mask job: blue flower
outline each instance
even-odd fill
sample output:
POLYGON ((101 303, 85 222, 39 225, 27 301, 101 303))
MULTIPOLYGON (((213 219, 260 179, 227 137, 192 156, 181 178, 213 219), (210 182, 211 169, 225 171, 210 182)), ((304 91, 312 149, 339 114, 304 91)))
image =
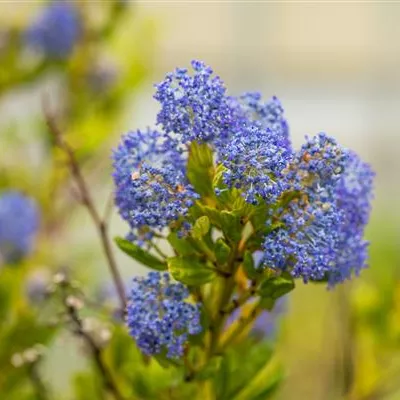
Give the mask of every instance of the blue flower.
POLYGON ((333 284, 350 278, 353 273, 358 274, 362 268, 367 267, 368 249, 368 242, 363 239, 365 227, 368 222, 371 209, 371 202, 373 195, 373 180, 375 175, 370 166, 361 160, 356 153, 350 151, 346 167, 336 188, 336 204, 343 214, 342 223, 339 228, 339 240, 335 271, 330 274, 330 283, 333 284))
POLYGON ((131 239, 141 242, 152 239, 152 232, 168 227, 171 222, 177 221, 180 217, 185 216, 198 196, 188 182, 185 174, 186 162, 185 154, 179 149, 175 141, 161 134, 157 131, 148 129, 144 132, 140 131, 130 132, 123 137, 118 147, 113 154, 113 162, 114 170, 113 175, 116 188, 115 195, 115 202, 123 219, 128 222, 132 230, 131 239))
POLYGON ((151 272, 145 277, 138 277, 134 278, 127 308, 127 324, 130 334, 135 340, 140 350, 147 355, 156 355, 161 353, 172 359, 179 358, 183 355, 185 345, 189 336, 199 334, 202 330, 200 319, 200 305, 188 302, 189 292, 187 288, 180 283, 172 283, 168 273, 161 274, 156 272, 151 272))
POLYGON ((76 7, 70 2, 60 0, 52 3, 43 10, 36 18, 28 28, 26 32, 26 40, 28 45, 40 51, 47 57, 55 59, 67 59, 73 50, 75 45, 78 40, 81 33, 81 21, 79 13, 76 7))
POLYGON ((32 250, 36 234, 39 227, 39 212, 37 207, 33 200, 17 192, 9 191, 0 195, 0 260, 6 263, 12 263, 17 261, 24 256, 28 255, 32 250))
POLYGON ((229 135, 235 122, 232 108, 223 83, 219 77, 213 75, 212 69, 200 61, 193 61, 192 66, 195 74, 190 75, 186 69, 180 68, 167 75, 164 81, 156 85, 157 90, 154 98, 160 102, 161 109, 157 116, 157 123, 161 125, 166 133, 175 133, 183 143, 194 141, 205 142, 224 139, 229 135))
POLYGON ((246 116, 246 118, 258 123, 260 126, 268 129, 282 137, 283 137, 283 146, 290 150, 291 146, 289 135, 289 127, 287 121, 284 117, 284 110, 281 103, 278 98, 274 96, 267 102, 262 102, 262 97, 260 93, 256 92, 248 92, 241 96, 239 100, 246 116))
POLYGON ((291 187, 287 202, 283 196, 281 205, 272 213, 269 224, 279 221, 279 226, 266 235, 264 245, 264 265, 273 268, 288 270, 296 277, 302 277, 304 281, 328 279, 331 285, 342 281, 351 276, 352 271, 358 272, 365 264, 366 256, 366 244, 363 238, 363 231, 368 219, 371 198, 373 175, 369 166, 361 162, 355 154, 339 146, 334 139, 322 134, 308 140, 296 154, 287 169, 285 178, 291 187))
POLYGON ((271 203, 277 199, 287 187, 283 174, 291 155, 291 153, 286 144, 286 138, 280 131, 258 126, 255 124, 245 123, 219 150, 219 158, 225 169, 223 175, 223 181, 229 187, 234 187, 242 190, 245 198, 248 203, 257 204, 260 199, 271 203))

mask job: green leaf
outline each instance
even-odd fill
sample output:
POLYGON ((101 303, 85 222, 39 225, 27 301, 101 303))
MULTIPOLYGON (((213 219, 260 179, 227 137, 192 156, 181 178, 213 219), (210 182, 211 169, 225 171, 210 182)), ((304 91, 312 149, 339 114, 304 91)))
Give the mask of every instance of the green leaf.
POLYGON ((188 163, 187 166, 187 175, 190 182, 196 190, 196 192, 205 197, 215 197, 214 190, 212 184, 214 173, 214 167, 212 149, 206 144, 199 144, 193 141, 190 146, 188 163))
POLYGON ((217 261, 220 265, 224 265, 228 261, 229 255, 231 251, 230 247, 228 246, 223 238, 219 238, 216 242, 214 251, 217 259, 217 261))
POLYGON ((243 267, 246 274, 249 279, 255 279, 258 275, 259 277, 259 272, 256 270, 253 257, 251 253, 252 252, 246 251, 244 255, 243 262, 243 267))
POLYGON ((216 277, 217 273, 214 269, 206 264, 199 261, 193 258, 174 257, 168 259, 168 268, 172 276, 177 280, 187 285, 201 285, 209 282, 216 277))
POLYGON ((196 254, 196 250, 190 242, 190 241, 185 238, 186 237, 180 238, 179 238, 176 232, 171 232, 168 236, 167 240, 173 248, 179 255, 186 256, 192 255, 196 254))
POLYGON ((148 266, 150 268, 160 271, 167 270, 167 264, 143 249, 127 240, 120 237, 116 237, 115 241, 118 247, 124 252, 132 258, 144 265, 148 266))
POLYGON ((274 301, 288 293, 294 289, 295 285, 294 281, 292 277, 288 276, 281 275, 281 276, 269 278, 262 282, 258 292, 262 299, 272 300, 274 301))
POLYGON ((215 385, 216 397, 217 399, 226 400, 230 397, 228 397, 229 385, 232 374, 230 362, 231 362, 230 358, 231 358, 229 353, 222 358, 220 363, 220 367, 218 372, 216 375, 215 385))
POLYGON ((200 381, 209 379, 213 377, 219 372, 221 365, 222 360, 222 356, 215 356, 195 375, 195 379, 200 381))
POLYGON ((225 236, 235 242, 239 241, 241 237, 242 233, 242 226, 241 222, 240 217, 236 216, 231 212, 223 210, 221 213, 221 228, 225 236))
POLYGON ((192 230, 192 234, 194 238, 200 239, 208 233, 210 228, 210 221, 208 217, 206 216, 201 216, 201 217, 197 219, 194 225, 192 230))
POLYGON ((197 205, 200 209, 209 219, 211 223, 223 231, 225 237, 235 242, 240 240, 242 233, 242 227, 241 220, 240 216, 236 215, 232 212, 224 210, 221 211, 211 207, 198 204, 197 205))

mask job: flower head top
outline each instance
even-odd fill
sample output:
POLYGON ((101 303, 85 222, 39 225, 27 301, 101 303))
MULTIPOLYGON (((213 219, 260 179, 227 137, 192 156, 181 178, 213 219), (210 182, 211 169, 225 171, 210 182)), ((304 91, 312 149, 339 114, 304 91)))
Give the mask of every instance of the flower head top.
POLYGON ((114 181, 116 186, 115 201, 122 217, 129 223, 133 234, 132 239, 140 240, 140 233, 149 228, 146 233, 151 235, 151 230, 161 230, 187 213, 188 209, 193 205, 193 201, 198 197, 187 180, 185 173, 185 157, 174 141, 164 136, 157 131, 148 129, 147 131, 140 131, 130 132, 123 137, 118 147, 113 153, 114 181))
POLYGON ((60 0, 53 2, 42 11, 32 23, 26 32, 26 38, 28 45, 40 51, 47 57, 57 59, 65 59, 70 55, 81 33, 81 22, 78 10, 72 3, 60 0))
POLYGON ((258 123, 261 126, 277 133, 284 138, 283 145, 289 149, 291 147, 289 135, 289 129, 288 124, 284 116, 284 110, 281 103, 275 95, 268 102, 263 102, 261 94, 257 92, 248 92, 241 96, 239 100, 247 118, 258 123))
POLYGON ((202 328, 200 322, 200 305, 188 303, 189 291, 182 283, 172 283, 168 273, 161 274, 156 272, 151 272, 145 277, 134 278, 127 310, 127 323, 131 336, 135 339, 138 346, 145 355, 153 355, 165 353, 168 358, 178 358, 183 355, 185 343, 187 342, 189 335, 195 335, 201 332, 202 328))
POLYGON ((161 109, 157 116, 157 123, 161 125, 166 133, 175 133, 184 144, 191 141, 207 142, 215 140, 221 140, 228 136, 234 122, 233 111, 229 103, 224 84, 219 77, 213 75, 212 69, 200 61, 193 61, 192 66, 194 74, 190 75, 186 69, 179 68, 166 76, 165 80, 156 86, 157 90, 154 97, 161 105, 161 109))
POLYGON ((17 192, 10 191, 0 194, 0 260, 9 263, 17 261, 22 257, 30 253, 32 249, 37 231, 39 227, 39 212, 37 207, 33 200, 17 192))

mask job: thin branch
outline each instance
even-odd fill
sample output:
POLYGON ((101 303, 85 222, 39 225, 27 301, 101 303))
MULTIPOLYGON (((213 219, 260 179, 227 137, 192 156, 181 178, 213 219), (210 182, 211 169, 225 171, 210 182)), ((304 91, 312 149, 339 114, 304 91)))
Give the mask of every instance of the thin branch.
POLYGON ((262 308, 258 305, 260 304, 255 304, 246 316, 242 316, 234 323, 231 325, 231 329, 229 333, 229 329, 226 337, 223 341, 220 348, 218 352, 221 353, 252 323, 254 322, 261 312, 262 308))
POLYGON ((83 204, 87 209, 95 225, 101 240, 103 250, 109 266, 117 291, 121 304, 123 310, 125 310, 126 302, 126 298, 124 285, 115 260, 114 254, 112 250, 111 241, 108 234, 108 227, 106 221, 102 219, 96 207, 92 198, 86 182, 81 171, 80 166, 71 147, 64 139, 62 133, 57 124, 54 116, 51 112, 46 98, 43 98, 43 111, 48 128, 54 138, 56 146, 60 148, 66 155, 70 172, 78 188, 81 198, 83 204))
POLYGON ((219 311, 222 314, 226 314, 228 315, 242 306, 252 297, 256 294, 256 289, 257 283, 256 281, 252 281, 252 283, 249 289, 244 292, 242 296, 238 297, 237 299, 233 299, 229 305, 224 309, 219 311))
POLYGON ((43 381, 40 376, 38 369, 38 362, 35 362, 29 366, 29 372, 28 370, 29 377, 37 395, 37 398, 41 400, 48 400, 49 398, 47 389, 43 381))
POLYGON ((115 193, 111 192, 110 193, 108 196, 104 211, 103 216, 103 223, 108 227, 109 222, 111 218, 114 202, 113 204, 114 198, 114 194, 115 193))
POLYGON ((104 385, 108 392, 113 395, 116 400, 123 400, 124 398, 120 392, 111 374, 106 366, 103 361, 101 354, 101 348, 97 344, 93 338, 88 333, 84 331, 82 322, 75 308, 65 304, 68 314, 71 320, 75 325, 76 330, 74 332, 84 340, 90 351, 92 355, 96 365, 103 379, 104 385))

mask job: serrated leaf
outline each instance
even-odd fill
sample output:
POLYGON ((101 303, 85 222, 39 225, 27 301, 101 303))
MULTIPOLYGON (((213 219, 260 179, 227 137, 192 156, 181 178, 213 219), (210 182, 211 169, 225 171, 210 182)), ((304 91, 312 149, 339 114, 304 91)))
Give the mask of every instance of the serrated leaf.
POLYGON ((200 239, 208 233, 210 228, 210 221, 208 217, 206 216, 200 216, 196 221, 194 225, 192 230, 192 234, 194 238, 200 239))
POLYGON ((121 250, 132 258, 144 265, 148 267, 159 271, 163 271, 167 269, 167 264, 143 249, 129 241, 120 237, 116 237, 115 241, 117 245, 121 250))
POLYGON ((293 278, 289 276, 281 276, 269 278, 263 281, 258 291, 258 293, 262 298, 267 300, 271 299, 272 300, 276 300, 281 297, 288 293, 295 288, 295 284, 293 278))
POLYGON ((196 286, 204 284, 210 281, 216 277, 216 270, 204 263, 192 258, 173 257, 168 259, 168 268, 172 276, 177 280, 187 285, 192 285, 196 286))

